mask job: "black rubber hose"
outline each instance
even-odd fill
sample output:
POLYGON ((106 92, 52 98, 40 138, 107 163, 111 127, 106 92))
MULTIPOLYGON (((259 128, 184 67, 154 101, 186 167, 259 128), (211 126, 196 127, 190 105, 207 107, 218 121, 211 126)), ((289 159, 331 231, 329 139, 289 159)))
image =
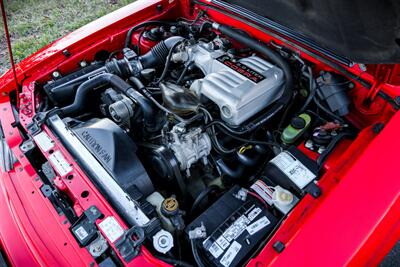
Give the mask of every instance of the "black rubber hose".
POLYGON ((129 90, 128 89, 127 96, 130 98, 135 100, 136 104, 138 104, 139 105, 143 115, 143 120, 147 130, 151 131, 152 132, 157 130, 158 129, 157 124, 157 120, 158 114, 156 109, 152 102, 147 98, 144 96, 139 92, 133 89, 129 90))
POLYGON ((172 49, 176 47, 178 43, 183 42, 184 38, 180 36, 172 36, 174 37, 169 37, 169 38, 158 43, 158 44, 151 48, 151 50, 144 55, 139 58, 141 64, 143 69, 150 68, 154 68, 160 66, 164 66, 165 62, 166 64, 167 57, 172 49))
POLYGON ((177 25, 179 24, 175 22, 161 21, 155 20, 153 21, 147 21, 136 25, 129 29, 126 36, 125 43, 124 47, 126 47, 130 48, 132 39, 132 36, 134 32, 144 27, 151 26, 168 26, 177 25))
POLYGON ((74 102, 66 107, 61 108, 61 111, 64 116, 70 115, 74 115, 83 110, 85 102, 88 98, 89 93, 97 88, 109 85, 114 89, 132 99, 140 108, 142 112, 146 128, 150 129, 155 127, 157 115, 151 101, 135 90, 126 82, 118 76, 113 74, 106 73, 97 76, 81 84, 78 88, 76 93, 74 102))
POLYGON ((196 198, 190 210, 189 215, 190 216, 191 216, 196 212, 199 207, 199 206, 203 201, 211 192, 220 190, 220 188, 216 185, 210 185, 210 186, 203 190, 196 198))
POLYGON ((152 102, 146 97, 139 92, 144 92, 145 88, 143 84, 138 78, 134 77, 129 77, 129 81, 133 83, 134 87, 138 90, 129 90, 128 95, 129 95, 137 100, 142 107, 143 105, 143 112, 147 115, 143 118, 146 120, 154 120, 155 116, 157 116, 157 113, 155 108, 152 102))
POLYGON ((255 145, 254 148, 254 149, 257 153, 253 155, 246 155, 245 153, 241 153, 238 151, 237 150, 236 155, 240 163, 247 167, 251 167, 257 165, 258 162, 259 164, 259 161, 263 154, 265 154, 267 151, 259 145, 255 145))
POLYGON ((213 28, 219 31, 223 34, 247 46, 266 56, 283 71, 285 78, 284 91, 282 95, 266 113, 262 116, 253 121, 245 127, 245 131, 248 132, 253 130, 265 123, 269 120, 280 111, 287 106, 292 98, 293 94, 293 78, 291 70, 289 65, 282 56, 257 40, 249 37, 228 26, 219 24, 217 23, 213 23, 213 28))
POLYGON ((90 92, 100 87, 107 85, 111 85, 118 91, 122 93, 126 93, 130 86, 118 76, 108 73, 104 73, 82 83, 78 88, 75 95, 74 102, 71 104, 62 108, 61 109, 62 114, 67 115, 75 115, 79 112, 83 110, 86 101, 90 92))
POLYGON ((303 105, 299 111, 298 114, 300 114, 304 112, 313 99, 316 92, 316 86, 314 86, 314 80, 312 71, 311 67, 308 67, 309 77, 309 94, 303 105))
POLYGON ((173 44, 173 45, 169 50, 168 54, 164 62, 164 68, 162 73, 160 77, 153 83, 156 85, 157 85, 162 81, 163 81, 167 74, 169 67, 169 66, 171 62, 172 55, 175 49, 183 40, 182 38, 181 40, 173 44))
POLYGON ((246 170, 246 167, 242 164, 238 164, 232 167, 227 165, 226 162, 221 159, 220 159, 216 161, 216 164, 223 174, 227 175, 227 176, 236 180, 242 178, 245 170, 246 170))

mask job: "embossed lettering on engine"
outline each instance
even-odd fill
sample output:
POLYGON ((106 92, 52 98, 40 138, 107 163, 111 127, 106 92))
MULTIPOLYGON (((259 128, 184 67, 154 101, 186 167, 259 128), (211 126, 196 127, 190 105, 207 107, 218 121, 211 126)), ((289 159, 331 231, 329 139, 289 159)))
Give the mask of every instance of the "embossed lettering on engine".
POLYGON ((230 56, 226 55, 217 58, 217 60, 230 68, 235 71, 241 74, 252 81, 256 83, 258 83, 263 80, 265 79, 265 77, 259 73, 245 65, 239 62, 233 62, 230 56))

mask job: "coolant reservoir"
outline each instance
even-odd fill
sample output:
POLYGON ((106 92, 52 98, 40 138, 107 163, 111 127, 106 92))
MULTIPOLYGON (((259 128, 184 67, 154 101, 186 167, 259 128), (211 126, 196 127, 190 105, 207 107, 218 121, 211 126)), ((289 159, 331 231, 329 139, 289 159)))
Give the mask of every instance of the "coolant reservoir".
POLYGON ((294 198, 292 193, 278 186, 276 186, 272 196, 274 202, 279 205, 283 206, 287 206, 291 204, 293 202, 294 198))

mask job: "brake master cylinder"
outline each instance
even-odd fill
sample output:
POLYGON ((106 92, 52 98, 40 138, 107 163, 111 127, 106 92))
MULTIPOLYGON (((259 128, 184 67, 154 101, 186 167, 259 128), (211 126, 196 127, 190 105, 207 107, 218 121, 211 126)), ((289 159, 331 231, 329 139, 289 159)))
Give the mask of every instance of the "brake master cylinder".
POLYGON ((303 113, 293 118, 292 119, 290 123, 283 131, 281 137, 282 142, 287 145, 293 144, 304 132, 308 127, 309 126, 311 121, 311 117, 307 114, 303 113))

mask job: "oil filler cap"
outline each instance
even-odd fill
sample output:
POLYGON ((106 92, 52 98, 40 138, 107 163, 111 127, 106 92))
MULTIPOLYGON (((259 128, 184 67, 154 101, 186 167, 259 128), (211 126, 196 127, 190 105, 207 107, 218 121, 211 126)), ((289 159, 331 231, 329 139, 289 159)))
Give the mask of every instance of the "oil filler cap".
POLYGON ((166 214, 167 215, 173 215, 178 211, 179 205, 179 204, 176 198, 172 196, 173 197, 166 198, 162 203, 161 210, 162 208, 162 213, 166 214))

